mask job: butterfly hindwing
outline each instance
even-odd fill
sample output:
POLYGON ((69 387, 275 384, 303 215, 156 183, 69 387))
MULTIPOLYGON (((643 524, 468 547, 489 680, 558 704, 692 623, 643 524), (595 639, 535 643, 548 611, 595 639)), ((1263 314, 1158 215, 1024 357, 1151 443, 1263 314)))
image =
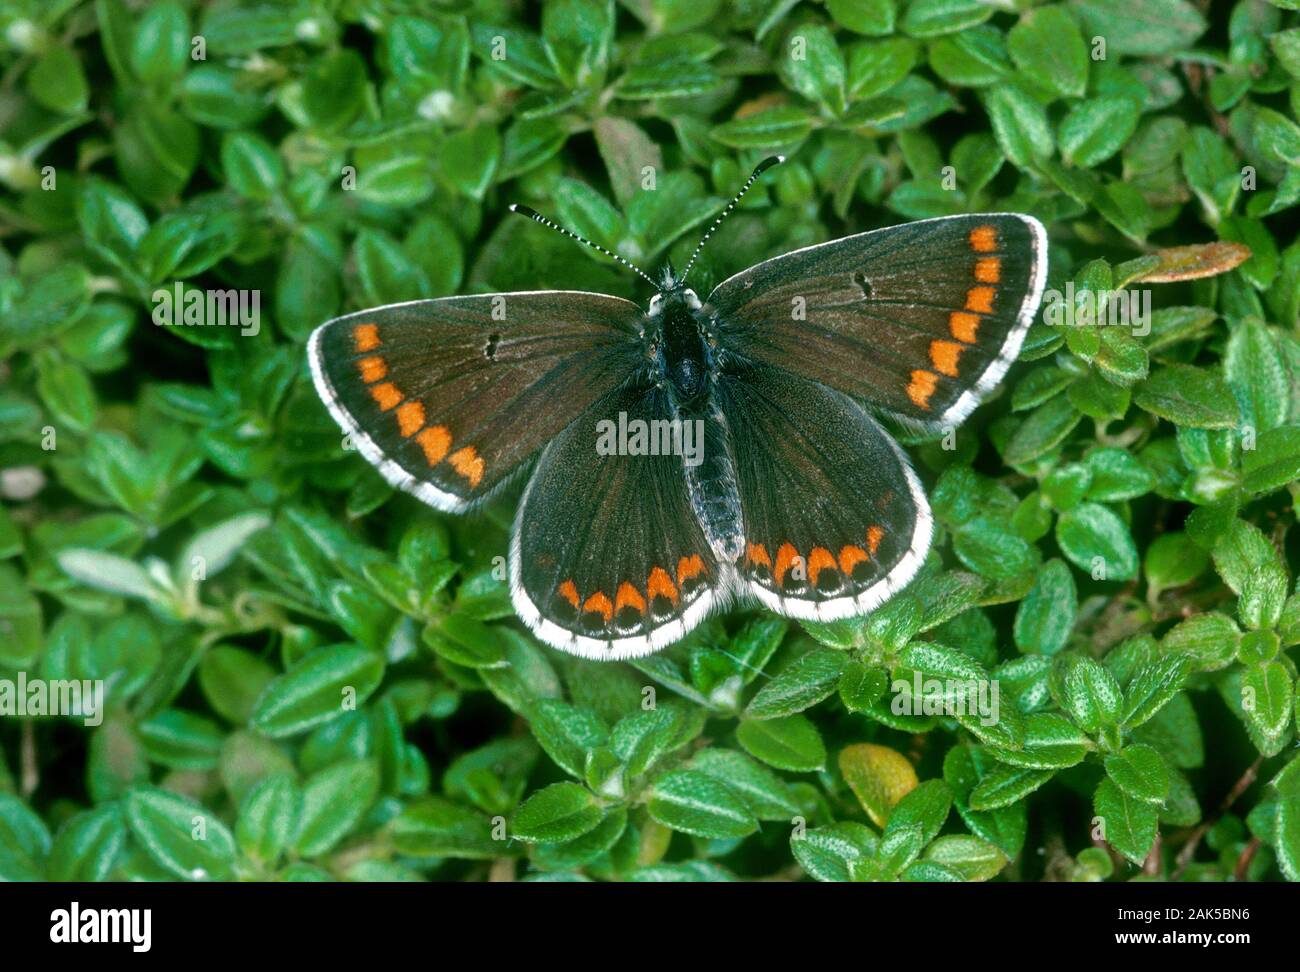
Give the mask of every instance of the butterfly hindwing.
POLYGON ((912 579, 925 559, 931 541, 932 517, 920 484, 898 446, 861 405, 838 391, 762 364, 747 364, 721 376, 718 385, 719 401, 731 432, 746 544, 737 568, 745 588, 772 611, 804 619, 827 621, 871 611, 912 579))
POLYGON ((1040 301, 1046 274, 1046 240, 1042 225, 1031 217, 1015 214, 980 214, 930 219, 864 233, 798 250, 759 264, 722 282, 709 297, 724 347, 738 355, 791 371, 839 390, 874 407, 922 425, 940 427, 962 421, 1000 379, 1015 358, 1040 301))
POLYGON ((309 342, 309 360, 317 390, 331 412, 362 454, 392 483, 440 509, 459 512, 482 500, 592 403, 619 386, 636 363, 644 314, 630 301, 596 294, 556 291, 441 298, 381 307, 332 320, 314 331, 309 342))
POLYGON ((616 428, 645 429, 653 437, 671 415, 663 392, 630 386, 608 396, 561 433, 542 454, 517 512, 510 557, 512 594, 516 610, 539 638, 555 647, 584 657, 609 660, 645 655, 678 639, 701 621, 715 601, 719 568, 691 510, 680 454, 623 454, 639 450, 601 448, 601 437, 616 428))

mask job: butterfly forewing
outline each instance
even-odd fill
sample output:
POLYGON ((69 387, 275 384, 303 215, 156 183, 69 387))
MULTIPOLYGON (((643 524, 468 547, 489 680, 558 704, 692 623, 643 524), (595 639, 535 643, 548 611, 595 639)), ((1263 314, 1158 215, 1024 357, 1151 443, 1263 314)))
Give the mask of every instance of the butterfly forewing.
POLYGON ((318 393, 359 450, 392 483, 444 511, 464 510, 487 496, 585 409, 624 382, 637 363, 644 315, 634 303, 611 296, 554 291, 443 298, 388 306, 352 314, 324 324, 310 336, 309 359, 318 393))
POLYGON ((1041 298, 1046 269, 1045 234, 1039 221, 1019 214, 982 214, 931 219, 874 231, 798 250, 756 265, 720 284, 709 298, 721 342, 729 352, 787 370, 833 387, 874 407, 923 425, 942 426, 961 421, 1001 378, 1018 351, 1041 298))
POLYGON ((840 392, 760 364, 749 364, 724 374, 718 383, 719 402, 731 431, 746 541, 738 571, 749 591, 773 611, 804 619, 831 620, 870 611, 911 580, 923 562, 930 545, 933 519, 919 482, 897 445, 861 405, 840 392))
POLYGON ((572 424, 543 452, 517 513, 511 558, 512 592, 517 612, 542 640, 564 651, 605 660, 641 656, 679 639, 702 619, 714 602, 719 570, 689 503, 681 455, 672 454, 671 437, 657 436, 671 414, 662 391, 630 386, 608 396, 572 424), (651 429, 660 454, 611 454, 599 444, 611 427, 651 429))

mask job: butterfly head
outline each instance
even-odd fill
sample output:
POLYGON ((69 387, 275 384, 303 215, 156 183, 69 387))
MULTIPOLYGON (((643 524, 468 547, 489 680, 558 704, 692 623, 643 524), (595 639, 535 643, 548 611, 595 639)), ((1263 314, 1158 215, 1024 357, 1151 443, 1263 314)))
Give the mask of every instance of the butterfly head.
POLYGON ((674 276, 673 269, 669 265, 664 271, 658 291, 650 300, 648 308, 649 316, 653 319, 662 320, 679 315, 688 316, 702 309, 702 303, 696 292, 674 276))

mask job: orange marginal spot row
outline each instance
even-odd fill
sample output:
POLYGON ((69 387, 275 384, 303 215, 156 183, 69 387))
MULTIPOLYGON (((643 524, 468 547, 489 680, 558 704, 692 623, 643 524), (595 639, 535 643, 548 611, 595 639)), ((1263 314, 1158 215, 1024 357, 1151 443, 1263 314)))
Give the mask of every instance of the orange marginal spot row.
POLYGON ((431 468, 446 459, 455 471, 474 489, 481 482, 485 469, 485 462, 472 444, 451 452, 452 436, 445 425, 427 425, 423 404, 417 400, 408 400, 393 381, 386 381, 389 369, 382 354, 369 354, 382 346, 377 323, 361 323, 351 329, 356 353, 367 355, 356 362, 360 374, 377 406, 384 412, 394 410, 400 434, 405 438, 412 438, 420 447, 431 468))

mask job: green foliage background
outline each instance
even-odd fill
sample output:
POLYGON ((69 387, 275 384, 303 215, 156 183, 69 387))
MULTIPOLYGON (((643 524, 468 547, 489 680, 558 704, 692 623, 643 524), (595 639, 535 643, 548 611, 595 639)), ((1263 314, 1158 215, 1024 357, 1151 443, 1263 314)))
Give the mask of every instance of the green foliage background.
POLYGON ((279 3, 4 0, 0 27, 0 677, 103 678, 108 709, 99 728, 68 718, 0 716, 0 877, 20 879, 618 879, 1300 879, 1300 765, 1294 746, 1300 599, 1293 591, 1295 477, 1300 469, 1300 247, 1293 237, 1300 194, 1300 17, 1295 0, 1266 2, 949 0, 559 0, 542 4, 300 0, 279 3), (312 327, 340 312, 399 300, 475 291, 569 287, 647 298, 635 277, 504 209, 522 200, 650 268, 683 253, 758 158, 779 149, 793 156, 758 185, 703 258, 698 286, 796 246, 918 217, 1008 209, 1040 216, 1051 235, 1051 288, 1153 288, 1152 328, 1035 326, 1003 389, 950 442, 908 442, 932 496, 940 533, 922 578, 871 618, 831 625, 793 624, 752 609, 713 620, 685 644, 636 664, 587 664, 538 645, 514 618, 493 560, 505 554, 511 499, 469 519, 445 518, 390 489, 340 438, 309 384, 302 343, 312 327), (261 330, 153 325, 151 294, 174 285, 260 292, 261 330), (894 714, 889 682, 918 674, 998 683, 1002 719, 894 714), (1145 285, 1160 246, 1244 242, 1254 254, 1236 270, 1190 283, 1145 285))

